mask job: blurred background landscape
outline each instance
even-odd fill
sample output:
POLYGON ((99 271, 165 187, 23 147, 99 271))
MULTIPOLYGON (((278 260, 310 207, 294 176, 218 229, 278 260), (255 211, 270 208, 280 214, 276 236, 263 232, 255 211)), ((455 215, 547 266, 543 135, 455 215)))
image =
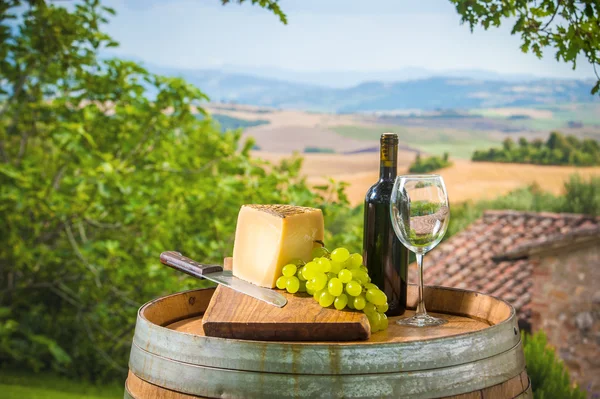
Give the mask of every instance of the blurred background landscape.
POLYGON ((399 134, 399 173, 440 173, 445 179, 451 203, 451 225, 444 243, 433 252, 427 281, 499 295, 519 308, 521 328, 526 332, 526 358, 537 398, 600 397, 600 218, 600 98, 596 63, 600 55, 599 4, 589 1, 565 11, 554 1, 542 1, 537 34, 562 26, 579 26, 557 45, 526 39, 528 31, 516 30, 522 10, 512 9, 505 18, 498 9, 470 9, 464 0, 416 2, 340 0, 264 1, 174 0, 34 1, 7 1, 0 4, 0 221, 0 398, 121 397, 137 307, 153 298, 206 284, 165 269, 158 261, 158 253, 171 248, 199 260, 218 263, 231 254, 237 212, 244 203, 289 203, 322 208, 325 215, 327 247, 361 251, 364 195, 379 175, 379 136, 386 131, 399 134), (495 259, 518 250, 517 263, 497 263, 495 259), (486 250, 466 246, 475 237, 487 243, 486 250), (468 16, 481 15, 471 33, 468 16), (593 34, 585 35, 584 15, 593 34))

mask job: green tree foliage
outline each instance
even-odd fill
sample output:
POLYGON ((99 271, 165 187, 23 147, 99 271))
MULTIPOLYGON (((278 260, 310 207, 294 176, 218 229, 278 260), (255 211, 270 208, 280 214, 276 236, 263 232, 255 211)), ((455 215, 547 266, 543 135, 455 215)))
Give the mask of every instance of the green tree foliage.
POLYGON ((98 50, 118 45, 100 29, 114 11, 95 0, 84 0, 67 9, 55 2, 0 2, 0 221, 0 364, 38 369, 50 367, 61 373, 92 378, 123 376, 138 305, 159 295, 204 285, 160 265, 158 256, 162 250, 173 249, 205 262, 218 262, 231 253, 237 212, 243 203, 286 203, 322 207, 327 218, 348 204, 339 187, 324 186, 316 195, 299 176, 301 161, 298 157, 273 165, 249 157, 252 141, 242 142, 240 131, 222 132, 208 116, 199 121, 195 115, 206 98, 200 90, 182 80, 151 74, 135 63, 116 59, 100 60, 98 50))
POLYGON ((314 146, 308 146, 306 147, 305 147, 303 152, 306 153, 319 153, 330 154, 335 153, 335 150, 331 148, 327 148, 314 146))
POLYGON ((545 143, 537 139, 529 142, 524 138, 520 138, 517 147, 511 138, 504 139, 502 148, 492 148, 486 151, 474 151, 472 158, 473 161, 504 162, 511 163, 524 163, 546 165, 562 165, 587 166, 600 165, 600 145, 595 139, 579 139, 573 135, 565 136, 557 132, 552 132, 545 143))
MULTIPOLYGON (((237 118, 222 114, 212 113, 209 118, 218 123, 219 126, 222 132, 223 131, 238 129, 245 129, 249 127, 258 126, 262 125, 269 124, 268 120, 261 119, 255 120, 249 120, 237 118)), ((199 113, 195 116, 201 120, 206 117, 203 113, 199 113)))
POLYGON ((515 21, 511 33, 520 35, 522 41, 521 50, 526 53, 531 51, 540 59, 543 55, 543 49, 552 47, 555 51, 555 58, 572 64, 574 70, 578 56, 583 56, 592 64, 598 80, 592 89, 592 94, 600 93, 600 76, 597 67, 600 63, 600 3, 596 0, 523 0, 501 1, 479 0, 449 0, 455 5, 463 23, 468 23, 472 31, 479 24, 487 30, 490 26, 499 27, 503 21, 515 21))
POLYGON ((573 175, 568 182, 565 183, 565 194, 563 202, 562 209, 565 212, 578 213, 594 215, 600 215, 600 177, 598 176, 591 178, 589 183, 585 182, 579 175, 573 175))
POLYGON ((554 349, 549 346, 546 335, 541 330, 532 335, 522 333, 523 346, 526 362, 528 376, 530 378, 535 399, 552 399, 556 398, 565 399, 585 399, 587 394, 571 383, 568 371, 564 364, 556 355, 554 349))
POLYGON ((420 154, 417 154, 415 160, 409 167, 409 173, 425 173, 441 169, 452 166, 453 164, 449 159, 449 155, 446 151, 442 157, 436 156, 431 156, 424 159, 421 158, 420 154))
POLYGON ((481 216, 485 210, 492 209, 500 210, 509 209, 520 211, 548 212, 582 213, 600 217, 600 177, 596 176, 586 180, 575 174, 564 185, 563 194, 558 196, 542 190, 536 184, 528 187, 515 190, 503 196, 490 200, 485 200, 474 202, 470 201, 452 206, 450 223, 445 239, 461 231, 481 216))
MULTIPOLYGON (((258 5, 264 8, 270 10, 274 14, 279 17, 280 21, 285 24, 287 24, 287 16, 283 12, 279 6, 278 0, 249 0, 254 5, 258 5)), ((232 2, 232 0, 226 0, 221 0, 222 4, 225 5, 232 2)), ((246 2, 248 0, 233 0, 239 4, 246 2)))

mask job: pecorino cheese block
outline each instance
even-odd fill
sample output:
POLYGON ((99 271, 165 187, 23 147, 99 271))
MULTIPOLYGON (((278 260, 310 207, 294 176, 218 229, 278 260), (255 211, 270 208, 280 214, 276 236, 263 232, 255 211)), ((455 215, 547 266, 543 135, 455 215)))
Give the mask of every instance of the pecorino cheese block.
POLYGON ((263 287, 274 288, 277 279, 281 274, 283 266, 294 259, 301 259, 306 262, 311 260, 311 252, 314 247, 322 245, 316 242, 324 239, 324 223, 321 209, 288 205, 244 205, 239 212, 234 245, 233 262, 233 275, 237 277, 263 287))

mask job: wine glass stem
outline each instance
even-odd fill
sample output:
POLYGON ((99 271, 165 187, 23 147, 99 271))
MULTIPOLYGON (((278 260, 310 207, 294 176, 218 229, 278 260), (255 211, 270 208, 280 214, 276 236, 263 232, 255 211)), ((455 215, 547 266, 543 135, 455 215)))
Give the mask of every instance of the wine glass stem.
POLYGON ((427 313, 425 308, 424 297, 423 271, 423 259, 424 255, 416 253, 416 258, 418 266, 418 302, 416 310, 416 315, 426 315, 427 313))

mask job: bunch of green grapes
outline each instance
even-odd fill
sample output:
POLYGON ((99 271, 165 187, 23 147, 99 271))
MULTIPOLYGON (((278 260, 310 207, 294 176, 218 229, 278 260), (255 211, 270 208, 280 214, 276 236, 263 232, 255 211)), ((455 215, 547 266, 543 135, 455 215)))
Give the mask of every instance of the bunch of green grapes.
POLYGON ((305 292, 310 295, 323 307, 333 306, 339 310, 348 308, 365 312, 373 333, 388 328, 388 320, 385 313, 388 309, 387 298, 384 292, 371 282, 367 269, 362 263, 363 259, 361 255, 357 253, 352 254, 345 248, 338 248, 330 252, 324 247, 314 248, 312 254, 313 260, 306 263, 300 260, 292 261, 283 267, 281 276, 276 281, 277 288, 286 290, 290 293, 305 292))

